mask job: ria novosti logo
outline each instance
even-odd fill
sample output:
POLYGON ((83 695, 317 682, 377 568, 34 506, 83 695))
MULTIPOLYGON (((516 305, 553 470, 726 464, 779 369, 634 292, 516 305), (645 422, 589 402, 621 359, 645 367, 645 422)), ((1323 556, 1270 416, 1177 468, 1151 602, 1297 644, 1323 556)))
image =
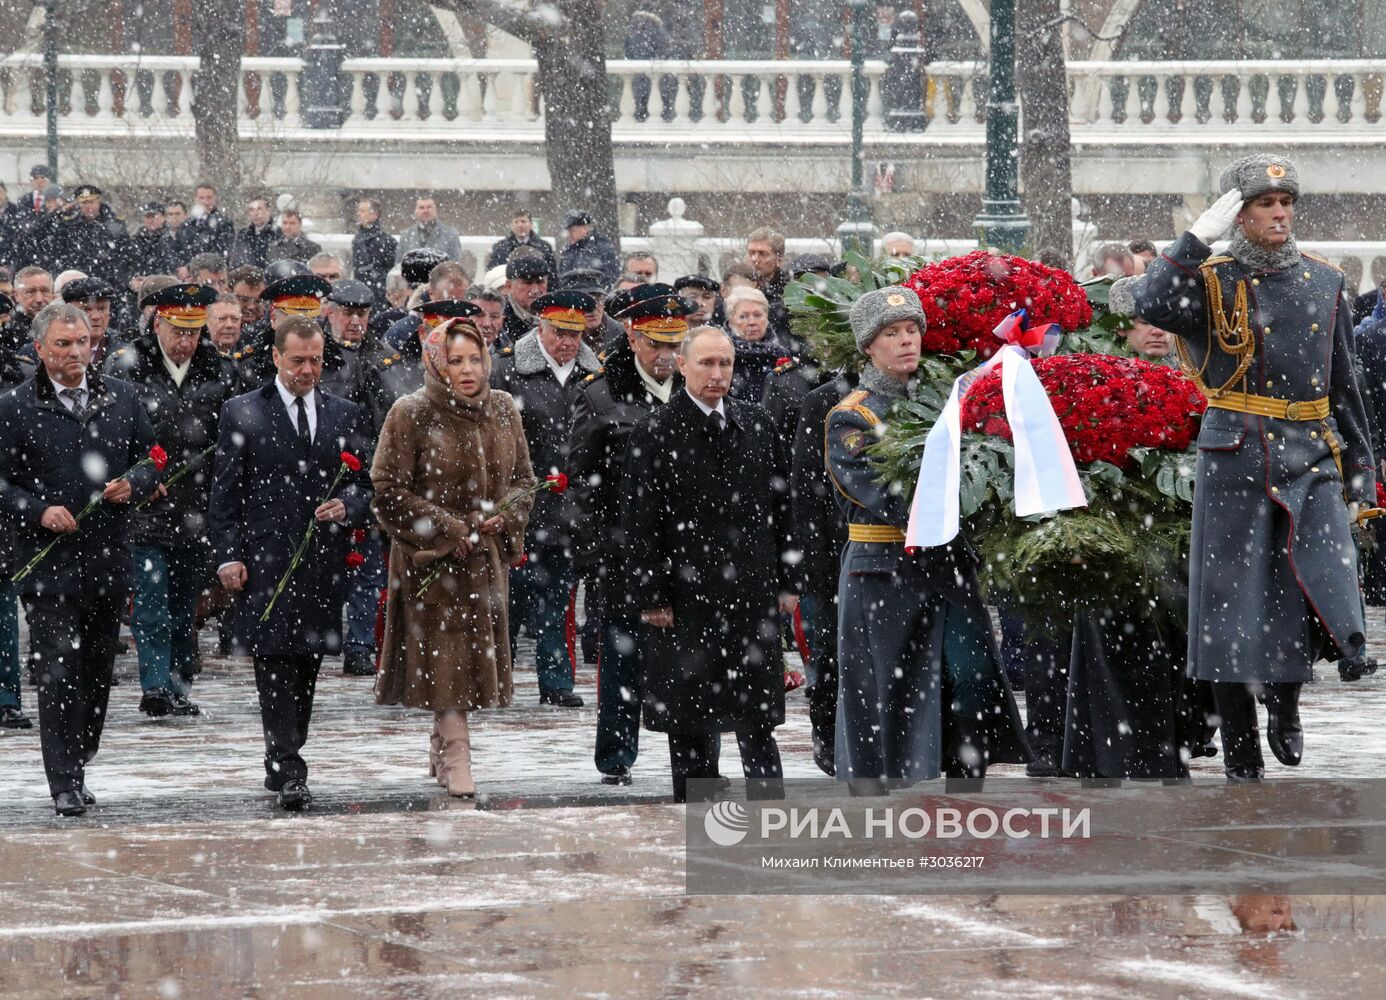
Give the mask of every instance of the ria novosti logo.
POLYGON ((737 845, 749 834, 749 818, 745 809, 740 803, 733 801, 721 801, 716 803, 709 809, 704 818, 704 829, 710 840, 719 846, 728 847, 737 845))

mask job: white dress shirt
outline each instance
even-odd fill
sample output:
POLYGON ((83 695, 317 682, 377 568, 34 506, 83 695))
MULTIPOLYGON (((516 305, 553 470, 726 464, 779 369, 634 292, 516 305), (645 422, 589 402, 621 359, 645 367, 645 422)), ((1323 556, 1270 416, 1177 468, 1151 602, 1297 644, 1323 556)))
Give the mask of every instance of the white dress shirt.
POLYGON ((91 396, 85 371, 79 384, 75 387, 64 386, 58 383, 54 383, 60 402, 71 412, 75 412, 76 401, 64 394, 75 388, 82 391, 81 401, 85 404, 90 406, 91 396))
MULTIPOLYGON (((297 433, 298 422, 297 397, 292 394, 285 386, 279 377, 275 377, 274 383, 281 399, 288 413, 290 424, 297 433)), ((316 388, 302 398, 305 406, 310 436, 310 441, 315 441, 317 428, 316 395, 316 388)))
POLYGON ((719 399, 716 408, 709 407, 690 392, 685 385, 685 391, 705 417, 715 412, 722 416, 724 427, 726 423, 726 415, 724 405, 724 399, 719 399))

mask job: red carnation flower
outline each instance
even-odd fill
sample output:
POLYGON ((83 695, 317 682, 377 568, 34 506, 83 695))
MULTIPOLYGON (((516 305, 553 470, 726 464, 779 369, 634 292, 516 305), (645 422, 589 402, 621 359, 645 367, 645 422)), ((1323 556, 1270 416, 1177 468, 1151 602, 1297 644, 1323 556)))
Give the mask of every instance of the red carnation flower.
POLYGON ((351 453, 343 450, 340 454, 340 460, 350 471, 357 472, 361 470, 362 466, 361 460, 351 453))
POLYGON ((365 557, 362 553, 355 551, 351 551, 346 556, 346 565, 351 569, 359 568, 366 561, 365 557))
POLYGON ((1381 507, 1386 507, 1386 489, 1380 480, 1376 484, 1376 506, 1381 507))
MULTIPOLYGON (((1134 359, 1088 354, 1040 358, 1032 364, 1050 399, 1077 463, 1101 461, 1124 467, 1130 465, 1129 451, 1135 447, 1179 451, 1187 449, 1197 432, 1199 419, 1206 408, 1206 400, 1189 379, 1171 368, 1134 359)), ((999 366, 977 380, 963 399, 961 420, 964 429, 1011 440, 1011 429, 1005 415, 999 366)))
POLYGON ((568 478, 565 473, 561 472, 547 476, 544 485, 554 493, 564 493, 568 487, 568 478))
POLYGON ((163 471, 166 467, 168 463, 168 455, 161 445, 156 444, 149 450, 149 459, 158 471, 163 471))
POLYGON ((784 675, 784 691, 788 693, 798 689, 806 684, 806 677, 801 671, 795 670, 787 670, 784 675))
POLYGON ((778 357, 775 363, 776 367, 784 365, 790 362, 791 358, 787 356, 778 357))
POLYGON ((918 293, 927 321, 923 344, 924 351, 950 353, 972 350, 984 358, 993 355, 1002 343, 992 334, 995 327, 1007 314, 1021 307, 1027 308, 1031 325, 1058 323, 1065 332, 1080 329, 1091 323, 1092 310, 1082 289, 1069 273, 1021 258, 976 251, 967 255, 927 265, 912 273, 902 284, 918 293))
POLYGON ((352 537, 352 543, 355 545, 359 545, 365 542, 367 535, 367 533, 365 529, 358 528, 353 530, 352 537))

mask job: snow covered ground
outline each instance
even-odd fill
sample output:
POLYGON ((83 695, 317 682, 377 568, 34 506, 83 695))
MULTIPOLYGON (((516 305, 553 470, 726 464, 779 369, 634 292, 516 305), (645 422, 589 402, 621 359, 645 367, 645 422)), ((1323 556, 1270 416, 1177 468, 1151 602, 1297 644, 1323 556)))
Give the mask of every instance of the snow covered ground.
MULTIPOLYGON (((324 668, 307 756, 320 809, 310 816, 284 816, 261 787, 260 735, 249 663, 217 658, 209 645, 195 696, 206 714, 192 721, 150 720, 140 715, 133 657, 122 657, 102 751, 87 775, 100 804, 80 821, 54 818, 42 775, 37 730, 0 734, 0 996, 323 997, 541 996, 1048 997, 1378 997, 1386 994, 1381 953, 1386 931, 1386 898, 1373 895, 1301 896, 687 896, 684 891, 684 809, 668 804, 667 749, 650 737, 629 789, 602 787, 591 764, 595 672, 580 670, 577 687, 590 706, 579 711, 538 707, 533 673, 520 671, 515 708, 476 716, 474 742, 481 806, 445 798, 426 777, 427 716, 373 705, 369 679, 344 678, 333 660, 324 668)), ((1304 694, 1307 758, 1296 774, 1269 763, 1270 779, 1378 777, 1386 764, 1386 676, 1346 687, 1330 671, 1304 694)), ((795 694, 780 739, 788 776, 813 777, 805 702, 795 694)), ((1380 824, 1349 818, 1327 850, 1349 856, 1379 849, 1380 824)), ((1195 765, 1195 786, 1218 785, 1221 765, 1204 759, 1195 765)), ((722 771, 737 776, 735 744, 728 740, 722 771)), ((1072 783, 1034 782, 1059 794, 1072 783)), ((1386 883, 1367 876, 1364 893, 1386 883)))

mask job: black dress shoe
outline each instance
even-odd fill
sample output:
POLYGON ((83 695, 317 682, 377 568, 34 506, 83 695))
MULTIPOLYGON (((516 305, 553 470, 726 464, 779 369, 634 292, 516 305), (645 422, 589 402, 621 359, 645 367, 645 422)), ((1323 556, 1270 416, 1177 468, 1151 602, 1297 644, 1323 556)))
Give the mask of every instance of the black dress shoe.
POLYGON ((973 776, 945 776, 945 794, 975 793, 983 791, 985 778, 973 776))
POLYGON ((814 763, 822 772, 829 776, 835 776, 835 749, 833 744, 821 740, 814 735, 812 752, 814 763))
POLYGON ((346 652, 344 656, 343 674, 347 676, 375 676, 375 662, 374 655, 366 651, 353 649, 346 652))
POLYGON ((1267 742, 1277 760, 1286 766, 1292 767, 1300 765, 1303 752, 1303 733, 1296 710, 1292 718, 1286 713, 1279 715, 1268 715, 1266 731, 1267 742))
POLYGON ((152 717, 162 717, 171 714, 174 708, 174 696, 172 692, 161 688, 156 688, 144 693, 139 706, 140 711, 152 717))
POLYGON ((84 815, 87 810, 87 806, 78 792, 64 791, 53 797, 55 812, 58 816, 73 817, 84 815))
POLYGON ((1063 777, 1064 773, 1058 763, 1057 757, 1051 753, 1037 752, 1031 762, 1026 765, 1026 776, 1034 778, 1050 778, 1063 777))
POLYGON ((97 798, 87 788, 83 782, 79 790, 79 795, 83 803, 87 805, 92 805, 96 804, 97 798))
POLYGON ((121 683, 119 677, 113 674, 110 681, 110 687, 120 686, 121 683))
POLYGON ((1212 758, 1217 756, 1219 752, 1217 745, 1210 739, 1207 743, 1189 746, 1190 758, 1195 759, 1202 757, 1207 757, 1212 758))
POLYGON ((629 770, 623 770, 619 772, 610 774, 604 774, 601 779, 601 782, 606 785, 629 785, 633 782, 629 770))
POLYGON ((278 792, 278 803, 285 811, 306 811, 312 804, 312 795, 305 780, 299 779, 293 779, 285 783, 278 792))
POLYGON ((7 729, 30 729, 33 725, 32 720, 28 717, 17 707, 7 706, 0 708, 0 728, 7 729))
POLYGON ((1377 659, 1360 655, 1356 657, 1340 659, 1338 663, 1340 678, 1343 682, 1355 682, 1363 677, 1376 673, 1378 666, 1377 659))
POLYGON ((540 695, 540 704, 568 708, 582 708, 584 704, 582 698, 570 690, 559 690, 557 691, 543 691, 540 695))
POLYGON ((1227 784, 1263 783, 1263 768, 1251 765, 1245 766, 1225 767, 1225 773, 1227 784))
POLYGON ((182 695, 174 694, 171 699, 170 714, 177 717, 188 717, 200 715, 200 707, 182 695))

